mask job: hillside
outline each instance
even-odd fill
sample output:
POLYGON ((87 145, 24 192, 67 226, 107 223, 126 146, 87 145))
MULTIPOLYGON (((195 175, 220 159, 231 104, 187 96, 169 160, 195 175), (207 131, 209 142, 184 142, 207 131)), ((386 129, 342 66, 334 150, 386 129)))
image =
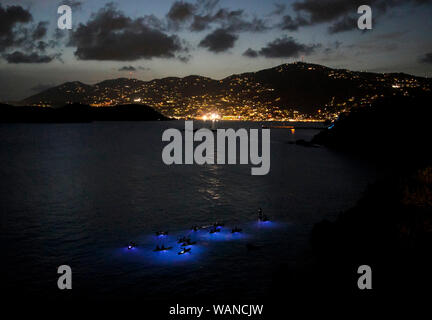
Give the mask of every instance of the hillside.
POLYGON ((400 93, 410 95, 420 91, 426 91, 432 88, 432 80, 403 74, 382 74, 333 69, 324 66, 297 62, 255 72, 232 75, 221 80, 217 80, 195 75, 182 78, 172 77, 147 81, 123 78, 103 81, 94 85, 87 85, 80 82, 69 82, 34 95, 23 100, 23 105, 62 105, 66 103, 78 103, 109 106, 130 103, 141 103, 149 105, 168 116, 177 117, 191 117, 215 111, 223 115, 231 115, 264 120, 271 118, 289 118, 312 115, 316 118, 328 119, 335 118, 342 111, 346 111, 353 106, 368 105, 376 98, 400 93))

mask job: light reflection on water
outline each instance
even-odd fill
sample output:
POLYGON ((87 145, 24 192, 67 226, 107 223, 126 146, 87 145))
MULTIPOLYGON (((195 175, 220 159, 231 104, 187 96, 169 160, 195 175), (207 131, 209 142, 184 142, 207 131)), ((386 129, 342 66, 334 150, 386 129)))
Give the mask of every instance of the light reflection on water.
POLYGON ((220 166, 216 165, 207 165, 207 170, 200 173, 200 177, 203 183, 202 186, 197 190, 201 193, 203 197, 209 201, 218 201, 221 197, 221 189, 223 188, 223 184, 220 178, 220 166))

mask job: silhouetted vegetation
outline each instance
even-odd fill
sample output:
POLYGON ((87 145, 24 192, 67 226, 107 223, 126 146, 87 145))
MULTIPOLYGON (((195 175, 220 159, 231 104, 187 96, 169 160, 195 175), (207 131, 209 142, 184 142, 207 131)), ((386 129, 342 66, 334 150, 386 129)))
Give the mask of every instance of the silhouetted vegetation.
POLYGON ((322 132, 313 139, 313 143, 319 143, 334 149, 358 153, 378 161, 382 169, 378 181, 369 187, 354 207, 340 214, 335 221, 322 221, 314 226, 311 236, 311 242, 316 263, 299 278, 305 280, 311 287, 306 286, 305 291, 318 287, 331 288, 330 292, 340 296, 348 295, 391 296, 401 295, 405 297, 415 296, 423 290, 429 290, 432 283, 431 267, 432 237, 432 162, 429 154, 430 144, 431 94, 423 94, 416 97, 396 96, 379 100, 369 108, 359 108, 341 117, 332 128, 322 132), (357 287, 357 268, 364 264, 372 266, 374 290, 369 293, 361 292, 357 287), (326 274, 326 280, 317 276, 317 272, 326 274))
POLYGON ((361 107, 352 109, 350 113, 341 115, 330 129, 324 130, 313 138, 312 143, 320 144, 334 149, 357 153, 377 161, 384 161, 390 165, 395 164, 401 164, 406 167, 410 163, 416 167, 430 163, 431 159, 429 153, 430 135, 430 124, 432 117, 432 109, 430 105, 432 98, 432 93, 424 92, 411 97, 399 95, 379 99, 369 107, 361 107))

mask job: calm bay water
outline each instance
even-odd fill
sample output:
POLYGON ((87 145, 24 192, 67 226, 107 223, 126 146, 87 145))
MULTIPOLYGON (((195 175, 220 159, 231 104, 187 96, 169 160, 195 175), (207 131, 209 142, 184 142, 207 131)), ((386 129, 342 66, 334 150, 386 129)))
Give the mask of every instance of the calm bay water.
MULTIPOLYGON (((183 128, 185 122, 138 122, 74 124, 16 124, 0 125, 0 181, 2 284, 11 289, 29 294, 53 295, 57 293, 57 266, 64 264, 72 266, 74 293, 93 299, 139 297, 154 299, 182 296, 197 297, 225 297, 227 292, 236 297, 266 297, 273 281, 272 272, 282 265, 300 266, 308 250, 308 238, 311 227, 324 218, 331 218, 357 201, 368 183, 374 181, 375 169, 360 161, 324 148, 308 148, 286 143, 295 139, 310 139, 318 130, 298 129, 293 135, 290 130, 276 129, 271 130, 271 170, 267 176, 251 176, 249 165, 200 166, 196 165, 165 166, 161 159, 163 130, 172 127, 183 128), (190 255, 179 256, 175 238, 188 233, 191 226, 208 224, 217 220, 223 221, 228 225, 220 234, 212 235, 202 231, 190 235, 199 242, 190 255), (260 224, 255 219, 259 206, 272 218, 272 223, 260 224), (155 244, 174 245, 172 252, 154 253, 155 244), (153 233, 158 230, 169 230, 170 236, 166 239, 157 238, 153 233), (128 251, 125 247, 131 239, 138 243, 137 249, 128 251), (233 236, 228 227, 240 226, 244 232, 233 236), (247 251, 246 243, 255 244, 260 250, 247 251)), ((260 128, 261 123, 222 122, 219 127, 234 127, 260 128)))

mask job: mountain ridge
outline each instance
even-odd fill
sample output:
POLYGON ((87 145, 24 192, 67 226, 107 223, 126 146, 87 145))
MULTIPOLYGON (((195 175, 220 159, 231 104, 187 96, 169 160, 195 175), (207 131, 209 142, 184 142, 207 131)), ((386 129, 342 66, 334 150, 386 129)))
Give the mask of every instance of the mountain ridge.
POLYGON ((344 69, 334 69, 322 65, 300 62, 295 62, 261 70, 231 75, 219 80, 197 75, 190 75, 183 77, 168 77, 153 79, 147 81, 124 77, 109 79, 90 85, 77 81, 67 82, 23 99, 20 103, 26 105, 61 105, 67 103, 80 103, 104 106, 128 103, 141 103, 149 105, 168 116, 192 116, 213 110, 221 113, 237 115, 255 113, 271 116, 278 113, 286 115, 289 111, 310 114, 318 114, 322 109, 328 112, 339 112, 351 106, 365 104, 375 96, 391 95, 397 91, 431 90, 431 79, 400 73, 379 73, 355 71, 344 69))

